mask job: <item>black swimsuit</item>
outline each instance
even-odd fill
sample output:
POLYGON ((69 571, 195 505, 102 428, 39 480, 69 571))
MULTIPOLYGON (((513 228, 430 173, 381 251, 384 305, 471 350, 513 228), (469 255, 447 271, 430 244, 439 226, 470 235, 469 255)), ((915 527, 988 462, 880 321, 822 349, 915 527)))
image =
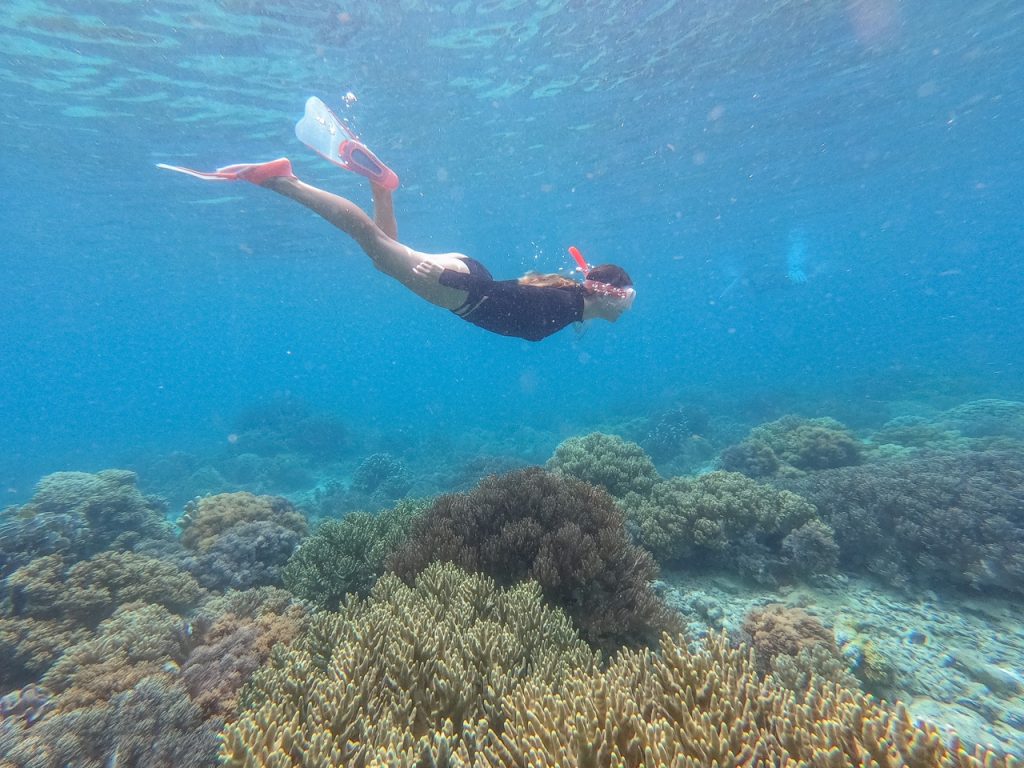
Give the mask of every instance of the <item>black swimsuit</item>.
POLYGON ((576 286, 560 288, 524 285, 515 280, 495 281, 487 269, 479 262, 470 258, 463 258, 470 270, 469 274, 446 269, 440 274, 439 283, 444 286, 466 291, 468 296, 465 302, 453 312, 469 322, 494 333, 536 341, 541 340, 572 323, 583 320, 584 294, 582 287, 576 286))

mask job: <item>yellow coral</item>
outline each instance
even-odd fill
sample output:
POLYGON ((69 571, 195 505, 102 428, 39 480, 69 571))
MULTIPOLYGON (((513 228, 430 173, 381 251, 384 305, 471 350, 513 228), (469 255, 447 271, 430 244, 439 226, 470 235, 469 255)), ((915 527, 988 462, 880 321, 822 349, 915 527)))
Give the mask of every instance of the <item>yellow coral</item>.
POLYGON ((199 551, 205 551, 213 544, 217 536, 234 526, 242 523, 269 520, 303 535, 308 534, 308 526, 303 516, 295 510, 287 500, 276 496, 259 496, 246 492, 236 492, 213 495, 194 500, 187 505, 179 524, 182 528, 181 541, 184 546, 199 551))
POLYGON ((411 589, 386 575, 367 601, 353 601, 339 614, 322 614, 302 643, 277 653, 275 662, 257 675, 249 694, 249 709, 223 733, 222 759, 230 766, 316 766, 633 767, 778 766, 836 768, 847 765, 964 768, 1014 768, 1016 760, 945 745, 934 727, 914 724, 901 706, 891 708, 844 686, 829 682, 797 694, 759 676, 750 651, 731 647, 722 635, 693 652, 681 640, 664 635, 659 651, 623 652, 603 671, 560 613, 542 606, 537 586, 526 584, 502 593, 488 580, 434 564, 411 589))
POLYGON ((555 682, 571 670, 591 669, 599 659, 580 639, 563 613, 543 605, 539 586, 531 582, 500 591, 488 577, 466 574, 449 564, 432 564, 410 588, 390 573, 380 579, 367 600, 352 600, 339 612, 316 615, 302 644, 276 656, 272 665, 258 673, 242 700, 251 706, 225 733, 224 756, 230 765, 390 765, 389 751, 412 758, 431 742, 447 720, 463 725, 482 721, 482 731, 501 728, 503 703, 525 675, 555 682))

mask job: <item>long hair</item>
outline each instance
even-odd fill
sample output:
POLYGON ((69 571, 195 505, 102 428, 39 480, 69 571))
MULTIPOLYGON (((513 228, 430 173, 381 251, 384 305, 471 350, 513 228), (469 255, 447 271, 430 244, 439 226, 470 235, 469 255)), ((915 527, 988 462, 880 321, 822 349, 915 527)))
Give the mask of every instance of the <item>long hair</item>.
POLYGON ((544 273, 530 272, 518 278, 518 284, 539 287, 550 287, 561 288, 578 287, 580 283, 565 276, 553 273, 544 273))

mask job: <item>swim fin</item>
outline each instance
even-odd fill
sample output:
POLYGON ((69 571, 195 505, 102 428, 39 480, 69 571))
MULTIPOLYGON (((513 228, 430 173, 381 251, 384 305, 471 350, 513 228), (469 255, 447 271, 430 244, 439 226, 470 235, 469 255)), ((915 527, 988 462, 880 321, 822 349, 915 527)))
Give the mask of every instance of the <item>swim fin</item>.
POLYGON ((334 114, 323 101, 316 97, 310 97, 306 102, 304 116, 296 123, 295 132, 298 139, 329 161, 345 169, 362 175, 375 184, 393 191, 399 186, 399 177, 373 154, 358 138, 352 129, 334 114))
POLYGON ((213 181, 233 181, 244 180, 258 185, 262 185, 271 178, 283 177, 294 177, 290 161, 286 158, 279 159, 263 163, 243 164, 237 164, 224 167, 212 172, 203 172, 184 167, 158 163, 157 168, 178 172, 204 180, 213 181))

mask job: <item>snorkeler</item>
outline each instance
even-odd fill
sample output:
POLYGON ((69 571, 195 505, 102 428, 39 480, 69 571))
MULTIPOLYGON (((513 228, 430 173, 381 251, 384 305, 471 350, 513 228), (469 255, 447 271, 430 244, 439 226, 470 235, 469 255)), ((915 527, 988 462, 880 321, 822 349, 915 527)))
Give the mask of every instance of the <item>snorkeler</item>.
POLYGON ((570 250, 584 276, 582 283, 557 274, 528 274, 515 280, 495 280, 481 262, 459 253, 428 254, 399 243, 392 196, 400 181, 318 98, 309 98, 304 116, 295 127, 298 138, 333 163, 370 179, 375 210, 373 219, 351 201, 304 183, 295 176, 287 157, 265 163, 233 165, 208 173, 162 163, 157 166, 206 180, 227 181, 244 180, 273 191, 304 205, 350 236, 373 261, 374 266, 432 304, 449 310, 468 322, 498 334, 538 341, 573 323, 598 317, 614 323, 632 304, 636 294, 629 276, 622 268, 612 265, 589 266, 575 247, 570 250))

